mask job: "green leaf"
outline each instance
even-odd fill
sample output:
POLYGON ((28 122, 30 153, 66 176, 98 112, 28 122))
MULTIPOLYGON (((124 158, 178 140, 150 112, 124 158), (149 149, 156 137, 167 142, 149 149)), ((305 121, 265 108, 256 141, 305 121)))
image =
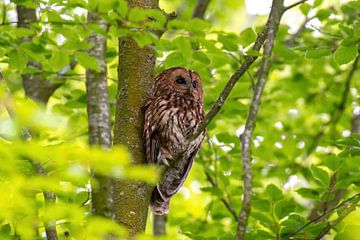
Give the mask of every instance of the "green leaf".
POLYGON ((9 61, 9 67, 12 68, 19 70, 21 70, 25 68, 27 63, 27 57, 24 52, 20 49, 18 50, 13 50, 8 53, 9 61))
POLYGON ((354 36, 358 38, 360 38, 360 21, 355 23, 354 22, 353 28, 354 36))
POLYGON ((328 9, 321 9, 316 13, 316 17, 321 21, 328 19, 328 18, 331 14, 332 12, 328 9))
POLYGON ((308 188, 301 188, 296 191, 296 192, 302 196, 302 197, 310 199, 318 199, 320 193, 314 189, 308 188))
POLYGON ((356 45, 352 45, 354 46, 342 46, 338 47, 334 54, 335 58, 335 59, 339 65, 346 64, 354 60, 358 54, 358 46, 356 45))
POLYGON ((204 52, 198 51, 197 52, 193 52, 193 57, 194 59, 203 63, 206 65, 210 64, 210 60, 204 52))
POLYGON ((200 187, 201 191, 206 192, 208 192, 215 196, 221 197, 223 196, 223 192, 220 188, 216 187, 202 187, 201 189, 200 187))
POLYGON ((185 37, 179 37, 175 39, 173 41, 176 46, 179 52, 180 50, 184 56, 191 56, 193 52, 193 49, 189 38, 185 37))
POLYGON ((268 212, 270 209, 271 205, 269 201, 268 200, 260 199, 254 199, 252 202, 252 206, 256 209, 266 212, 268 212))
POLYGON ((238 49, 238 44, 239 40, 237 35, 233 34, 219 34, 218 37, 218 41, 222 43, 223 44, 223 48, 229 51, 237 51, 238 49))
POLYGON ((341 45, 345 46, 349 46, 356 45, 360 43, 360 38, 358 37, 349 37, 345 39, 341 42, 341 45))
POLYGON ((11 232, 11 228, 10 224, 5 224, 1 227, 0 231, 0 235, 3 236, 9 236, 11 232))
POLYGON ((86 53, 82 52, 77 52, 77 58, 79 62, 84 68, 93 70, 98 71, 99 71, 99 68, 98 64, 97 59, 93 57, 86 53))
POLYGON ((128 5, 126 1, 124 0, 119 0, 119 8, 117 10, 119 14, 121 17, 125 17, 128 11, 128 5))
POLYGON ((281 219, 287 216, 292 212, 295 210, 295 206, 294 202, 293 202, 289 200, 283 199, 279 201, 275 204, 275 213, 278 218, 281 219))
POLYGON ((314 8, 320 6, 323 2, 323 0, 315 0, 313 4, 313 6, 314 8))
POLYGON ((169 54, 166 59, 164 63, 167 68, 175 66, 179 66, 186 64, 187 61, 185 57, 182 53, 178 52, 174 52, 170 54, 169 54))
POLYGON ((128 20, 132 22, 139 22, 144 21, 148 18, 147 17, 146 11, 147 10, 136 7, 131 9, 128 15, 128 20))
POLYGON ((306 16, 307 16, 311 8, 311 5, 307 3, 304 3, 300 5, 300 9, 302 13, 306 16))
POLYGON ((82 191, 78 193, 77 193, 75 197, 75 204, 80 205, 78 206, 82 206, 85 202, 86 203, 87 200, 89 200, 89 193, 86 191, 82 191))
POLYGON ((331 55, 332 53, 330 49, 311 49, 306 52, 306 58, 312 59, 316 59, 327 56, 331 55))
POLYGON ((240 40, 239 40, 241 45, 246 46, 250 45, 251 43, 255 42, 257 35, 254 30, 255 29, 249 28, 247 28, 241 32, 240 36, 240 40))
POLYGON ((323 169, 317 166, 313 165, 311 167, 312 176, 313 175, 315 179, 319 181, 322 185, 326 187, 329 186, 330 178, 329 173, 323 169))
POLYGON ((281 199, 282 198, 283 198, 282 192, 277 186, 273 184, 269 184, 266 188, 266 190, 265 190, 267 194, 270 198, 273 201, 277 201, 281 199))
POLYGON ((56 72, 60 70, 64 67, 69 65, 69 56, 64 51, 60 51, 54 50, 50 59, 50 64, 53 71, 56 72))

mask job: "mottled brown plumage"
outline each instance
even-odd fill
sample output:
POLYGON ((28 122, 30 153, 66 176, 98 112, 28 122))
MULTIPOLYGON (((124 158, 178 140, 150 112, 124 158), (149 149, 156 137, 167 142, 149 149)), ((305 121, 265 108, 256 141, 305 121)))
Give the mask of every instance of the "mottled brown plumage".
POLYGON ((190 142, 187 139, 197 128, 204 116, 203 107, 203 96, 202 85, 200 77, 196 72, 179 67, 175 67, 164 71, 156 78, 151 91, 150 100, 145 107, 145 117, 144 134, 146 159, 148 163, 162 165, 164 169, 161 179, 153 191, 151 201, 151 207, 154 213, 160 215, 168 212, 170 198, 177 192, 184 182, 189 172, 196 154, 199 149, 204 136, 204 132, 194 140, 190 142))

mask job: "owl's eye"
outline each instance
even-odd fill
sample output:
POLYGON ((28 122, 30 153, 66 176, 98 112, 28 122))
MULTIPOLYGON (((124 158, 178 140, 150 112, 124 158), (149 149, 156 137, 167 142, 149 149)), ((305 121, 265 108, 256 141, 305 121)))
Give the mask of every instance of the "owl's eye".
POLYGON ((186 82, 185 78, 184 78, 180 76, 176 78, 176 83, 181 84, 186 84, 186 82))
POLYGON ((195 81, 191 84, 194 86, 192 87, 196 89, 198 85, 197 81, 195 81))

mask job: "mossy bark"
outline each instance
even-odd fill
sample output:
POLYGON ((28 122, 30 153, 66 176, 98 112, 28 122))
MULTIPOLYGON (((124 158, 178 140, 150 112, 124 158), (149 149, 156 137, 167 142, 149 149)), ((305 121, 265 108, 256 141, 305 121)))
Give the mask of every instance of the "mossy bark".
MULTIPOLYGON (((114 144, 126 145, 131 154, 133 164, 145 164, 145 159, 143 149, 143 138, 142 133, 143 129, 144 115, 141 109, 147 101, 148 92, 152 84, 154 73, 156 54, 153 48, 149 47, 140 48, 133 39, 127 37, 119 39, 118 89, 115 121, 114 140, 114 144)), ((133 235, 144 231, 146 226, 147 212, 153 186, 142 182, 134 181, 127 181, 119 179, 113 183, 113 196, 115 220, 128 228, 129 232, 133 235)), ((128 0, 130 8, 136 7, 145 8, 158 8, 158 0, 128 0)))

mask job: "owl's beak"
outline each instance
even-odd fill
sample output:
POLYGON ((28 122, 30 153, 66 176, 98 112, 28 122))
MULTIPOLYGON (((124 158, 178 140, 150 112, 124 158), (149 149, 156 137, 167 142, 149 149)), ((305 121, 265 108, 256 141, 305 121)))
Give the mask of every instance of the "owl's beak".
POLYGON ((191 94, 191 89, 192 91, 191 87, 192 87, 191 81, 187 81, 186 86, 185 84, 186 90, 186 92, 189 94, 191 94))

